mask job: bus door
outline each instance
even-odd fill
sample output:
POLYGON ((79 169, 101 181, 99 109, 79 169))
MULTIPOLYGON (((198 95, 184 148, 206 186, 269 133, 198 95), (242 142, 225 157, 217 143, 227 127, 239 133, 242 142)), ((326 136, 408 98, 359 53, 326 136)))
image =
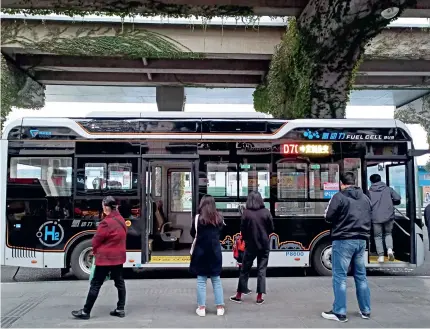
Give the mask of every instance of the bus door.
POLYGON ((141 225, 142 233, 141 258, 142 263, 189 263, 189 252, 192 241, 189 231, 191 227, 192 219, 196 214, 198 198, 198 172, 199 164, 198 157, 194 155, 165 155, 161 156, 151 155, 144 155, 142 166, 144 178, 142 196, 142 207, 143 213, 141 225))
MULTIPOLYGON (((412 213, 412 207, 411 202, 415 194, 410 195, 408 188, 410 184, 414 185, 414 178, 408 174, 408 166, 413 166, 413 161, 408 160, 402 161, 388 161, 380 160, 374 161, 367 159, 366 168, 367 166, 367 182, 366 180, 367 189, 371 187, 370 176, 378 173, 381 177, 381 181, 385 183, 397 192, 401 198, 400 203, 394 205, 395 209, 395 219, 393 225, 392 235, 393 239, 393 249, 395 257, 395 262, 389 262, 386 253, 387 248, 385 244, 385 239, 383 234, 384 249, 385 251, 385 260, 384 264, 389 264, 390 267, 398 265, 399 266, 405 265, 405 263, 413 263, 414 251, 412 239, 414 236, 414 226, 412 221, 415 217, 412 213)), ((369 261, 370 264, 378 264, 375 243, 373 227, 372 228, 370 244, 369 261)))

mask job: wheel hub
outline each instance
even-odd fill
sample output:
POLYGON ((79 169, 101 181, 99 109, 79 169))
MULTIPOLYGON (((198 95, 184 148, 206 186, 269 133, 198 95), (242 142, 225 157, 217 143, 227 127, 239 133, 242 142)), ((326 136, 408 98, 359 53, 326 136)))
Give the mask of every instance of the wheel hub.
POLYGON ((321 254, 321 264, 327 269, 331 271, 332 269, 332 258, 331 260, 332 254, 332 246, 326 246, 328 247, 324 248, 321 254))
POLYGON ((92 264, 93 258, 92 248, 90 247, 89 247, 81 251, 79 258, 79 265, 83 272, 90 274, 90 269, 92 264))

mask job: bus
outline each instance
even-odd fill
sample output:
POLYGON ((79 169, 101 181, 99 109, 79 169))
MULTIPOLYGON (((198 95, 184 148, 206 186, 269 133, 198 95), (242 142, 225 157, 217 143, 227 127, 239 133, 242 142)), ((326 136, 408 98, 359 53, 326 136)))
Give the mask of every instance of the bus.
POLYGON ((370 174, 379 173, 384 181, 399 193, 403 199, 397 209, 393 234, 395 261, 377 262, 373 237, 369 239, 366 254, 366 266, 376 268, 414 268, 424 263, 424 247, 417 174, 416 156, 410 132, 402 122, 392 119, 353 120, 349 119, 322 119, 278 120, 256 115, 214 114, 207 116, 189 113, 140 113, 134 116, 101 114, 82 118, 53 118, 25 117, 11 122, 5 127, 1 142, 1 227, 2 265, 38 268, 60 268, 63 275, 71 270, 80 279, 88 279, 92 257, 91 240, 102 217, 101 200, 108 195, 115 197, 128 228, 126 266, 138 271, 144 268, 189 267, 191 240, 190 229, 202 195, 209 194, 215 198, 217 207, 224 217, 225 225, 220 243, 223 251, 223 268, 237 267, 232 250, 240 231, 241 208, 251 190, 259 191, 274 220, 275 232, 270 235, 271 252, 269 267, 312 267, 318 275, 331 275, 331 253, 330 226, 324 219, 324 212, 331 197, 340 190, 339 175, 349 170, 356 174, 356 184, 366 191, 369 187, 370 174))

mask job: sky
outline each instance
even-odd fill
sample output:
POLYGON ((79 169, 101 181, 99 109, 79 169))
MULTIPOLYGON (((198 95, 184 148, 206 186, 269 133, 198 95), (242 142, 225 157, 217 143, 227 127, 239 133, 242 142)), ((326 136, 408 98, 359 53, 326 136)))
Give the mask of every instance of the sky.
MULTIPOLYGON (((111 112, 117 112, 119 107, 123 112, 157 112, 157 107, 155 103, 148 103, 144 104, 140 103, 129 103, 125 104, 109 103, 55 102, 47 102, 45 107, 40 110, 33 110, 15 109, 9 114, 7 122, 14 119, 25 116, 52 117, 84 117, 90 112, 96 111, 111 112)), ((347 106, 346 111, 346 118, 393 118, 395 108, 392 106, 347 106)), ((252 104, 185 104, 185 112, 251 112, 255 112, 252 104)), ((413 138, 415 148, 420 149, 428 149, 429 145, 426 142, 426 133, 420 125, 407 125, 413 138)), ((429 155, 417 158, 418 165, 424 165, 429 157, 429 155)))

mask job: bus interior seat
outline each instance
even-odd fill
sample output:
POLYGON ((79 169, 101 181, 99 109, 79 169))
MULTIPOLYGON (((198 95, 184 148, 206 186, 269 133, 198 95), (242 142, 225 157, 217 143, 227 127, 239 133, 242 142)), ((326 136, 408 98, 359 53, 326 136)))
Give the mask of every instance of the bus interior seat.
POLYGON ((160 237, 162 241, 167 242, 178 242, 182 235, 183 229, 173 227, 171 222, 167 221, 164 215, 163 208, 163 204, 161 200, 155 202, 155 217, 156 231, 160 237))

